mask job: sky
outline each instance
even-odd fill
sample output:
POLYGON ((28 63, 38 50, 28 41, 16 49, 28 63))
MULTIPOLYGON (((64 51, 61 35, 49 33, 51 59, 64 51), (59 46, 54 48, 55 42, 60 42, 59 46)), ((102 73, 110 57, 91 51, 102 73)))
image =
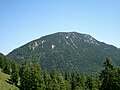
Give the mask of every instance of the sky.
POLYGON ((31 41, 39 38, 46 35, 58 32, 71 32, 73 31, 86 34, 89 34, 98 40, 102 42, 104 42, 108 44, 111 44, 119 48, 120 48, 120 0, 0 0, 0 48, 0 52, 6 55, 7 54, 13 50, 31 41))

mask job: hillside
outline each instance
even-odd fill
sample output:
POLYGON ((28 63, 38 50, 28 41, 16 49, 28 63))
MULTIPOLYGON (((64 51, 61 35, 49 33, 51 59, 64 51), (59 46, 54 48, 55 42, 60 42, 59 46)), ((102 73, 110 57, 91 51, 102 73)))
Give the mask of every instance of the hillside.
POLYGON ((104 62, 105 57, 109 57, 111 58, 113 63, 119 66, 120 66, 120 51, 117 47, 100 42, 91 36, 86 34, 83 34, 75 32, 61 32, 53 34, 44 36, 36 40, 30 42, 14 50, 7 55, 7 57, 16 62, 20 64, 23 62, 25 62, 27 60, 35 59, 37 58, 40 62, 41 66, 44 71, 45 67, 46 69, 50 70, 54 67, 63 71, 75 71, 85 73, 95 73, 99 71, 102 67, 102 63, 104 62))
POLYGON ((9 60, 7 60, 7 59, 1 52, 0 54, 0 90, 19 90, 17 87, 9 83, 8 82, 10 78, 10 75, 8 73, 10 69, 11 72, 11 68, 10 64, 11 64, 9 60), (3 74, 3 72, 4 72, 4 73, 3 74), (7 74, 6 75, 6 73, 7 73, 7 74))
POLYGON ((10 76, 2 72, 1 73, 1 68, 0 70, 0 90, 20 90, 18 88, 13 85, 10 84, 5 81, 9 81, 8 80, 10 76))

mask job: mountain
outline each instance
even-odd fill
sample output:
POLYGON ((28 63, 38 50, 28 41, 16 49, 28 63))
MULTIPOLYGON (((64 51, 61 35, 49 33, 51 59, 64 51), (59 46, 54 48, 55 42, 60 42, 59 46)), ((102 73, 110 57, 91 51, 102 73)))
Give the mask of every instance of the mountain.
POLYGON ((112 45, 109 45, 102 42, 100 42, 91 36, 86 34, 83 34, 75 32, 60 32, 44 36, 36 40, 30 42, 14 50, 7 55, 7 57, 17 62, 17 63, 21 63, 27 60, 35 59, 36 58, 40 60, 40 62, 42 69, 45 69, 50 70, 54 67, 63 71, 75 71, 83 73, 88 73, 92 74, 97 72, 102 69, 102 66, 105 59, 105 57, 110 57, 113 63, 116 65, 120 66, 120 49, 112 45))

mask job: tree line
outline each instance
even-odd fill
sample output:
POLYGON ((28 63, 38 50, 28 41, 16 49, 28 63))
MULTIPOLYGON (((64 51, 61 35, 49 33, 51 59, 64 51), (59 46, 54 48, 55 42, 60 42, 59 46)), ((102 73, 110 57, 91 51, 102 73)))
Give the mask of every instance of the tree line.
POLYGON ((11 61, 6 59, 3 55, 0 55, 0 67, 4 73, 9 74, 10 76, 9 82, 12 84, 16 85, 21 90, 120 90, 120 68, 112 64, 111 60, 108 57, 103 64, 103 69, 99 74, 95 76, 85 75, 75 72, 63 72, 59 70, 56 70, 56 68, 52 68, 54 69, 50 72, 49 72, 46 70, 43 71, 41 68, 40 64, 36 61, 32 61, 26 62, 21 66, 11 61))

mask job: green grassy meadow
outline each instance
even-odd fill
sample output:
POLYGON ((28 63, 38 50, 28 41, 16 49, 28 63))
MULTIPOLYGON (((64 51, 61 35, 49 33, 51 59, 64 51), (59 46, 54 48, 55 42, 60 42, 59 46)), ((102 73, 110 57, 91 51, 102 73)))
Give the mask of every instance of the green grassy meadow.
POLYGON ((0 90, 20 90, 18 88, 13 85, 10 84, 5 81, 9 81, 8 80, 10 76, 11 75, 4 74, 6 73, 1 72, 1 68, 0 71, 0 90))

